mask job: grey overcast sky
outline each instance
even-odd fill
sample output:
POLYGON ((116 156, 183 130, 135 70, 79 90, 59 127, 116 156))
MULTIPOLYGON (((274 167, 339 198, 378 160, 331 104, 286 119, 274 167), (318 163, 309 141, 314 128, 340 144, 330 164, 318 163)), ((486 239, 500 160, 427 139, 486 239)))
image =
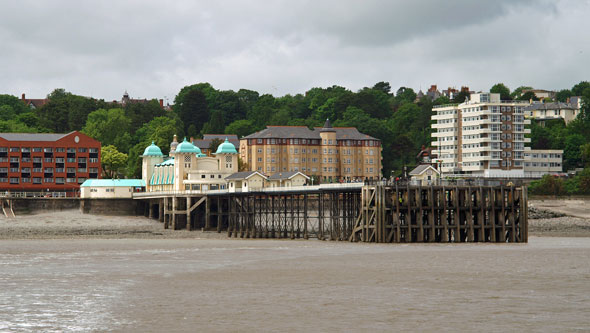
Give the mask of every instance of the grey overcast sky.
POLYGON ((494 83, 502 82, 512 89, 523 84, 546 89, 571 88, 575 83, 590 79, 590 0, 449 0, 445 1, 393 0, 203 1, 172 1, 132 0, 77 1, 2 0, 0 4, 0 92, 18 96, 25 92, 29 98, 43 98, 55 88, 62 88, 76 94, 109 100, 120 99, 126 89, 133 98, 167 98, 171 103, 182 86, 209 81, 215 88, 224 90, 245 88, 276 95, 303 93, 313 87, 339 85, 355 90, 382 81, 389 81, 394 89, 404 86, 425 90, 430 84, 438 84, 439 88, 468 86, 473 90, 488 90, 494 83))

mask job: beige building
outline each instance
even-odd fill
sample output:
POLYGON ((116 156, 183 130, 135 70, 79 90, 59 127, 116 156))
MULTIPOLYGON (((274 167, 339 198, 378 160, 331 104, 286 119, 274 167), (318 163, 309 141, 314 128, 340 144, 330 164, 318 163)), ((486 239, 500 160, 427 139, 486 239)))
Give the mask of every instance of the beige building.
POLYGON ((545 174, 561 173, 562 171, 563 150, 531 150, 525 153, 525 171, 529 174, 528 176, 532 178, 542 177, 545 174))
POLYGON ((553 103, 543 103, 540 102, 532 104, 525 109, 525 116, 528 118, 532 118, 540 122, 543 127, 545 120, 558 119, 564 119, 566 125, 577 117, 580 112, 580 108, 572 104, 559 102, 553 103))
POLYGON ((146 186, 144 181, 140 179, 89 179, 80 185, 80 198, 132 198, 134 192, 142 192, 146 186))
POLYGON ((359 132, 356 128, 333 128, 328 119, 322 128, 315 128, 311 130, 304 126, 269 126, 265 129, 240 139, 240 158, 249 165, 250 170, 268 174, 273 174, 279 172, 301 172, 308 175, 319 177, 322 182, 348 181, 380 178, 382 174, 382 148, 380 140, 359 132))
POLYGON ((417 183, 424 185, 428 185, 435 184, 438 180, 440 176, 439 171, 429 164, 421 164, 411 171, 409 174, 411 178, 412 182, 417 183))
POLYGON ((268 178, 269 187, 273 188, 280 187, 287 187, 304 186, 311 178, 300 172, 280 172, 272 175, 268 178))
POLYGON ((227 184, 227 188, 229 192, 247 192, 256 190, 260 190, 266 187, 268 178, 264 175, 256 171, 246 171, 235 173, 225 178, 227 184))
POLYGON ((142 157, 142 179, 146 182, 146 192, 173 191, 205 191, 226 189, 226 182, 225 178, 236 172, 238 168, 237 151, 234 146, 227 140, 219 146, 214 156, 206 156, 195 146, 186 140, 178 144, 175 136, 171 145, 170 156, 165 160, 159 148, 154 143, 146 148, 142 157))

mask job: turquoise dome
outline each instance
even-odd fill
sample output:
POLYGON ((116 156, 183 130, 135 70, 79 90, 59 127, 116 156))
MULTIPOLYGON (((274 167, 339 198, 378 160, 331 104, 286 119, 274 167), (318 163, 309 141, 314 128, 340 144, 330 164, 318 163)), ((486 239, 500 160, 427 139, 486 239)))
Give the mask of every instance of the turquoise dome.
POLYGON ((216 153, 217 154, 223 153, 224 154, 237 154, 237 151, 234 145, 228 141, 227 137, 224 142, 218 146, 216 153))
POLYGON ((186 153, 201 154, 201 153, 200 149, 189 142, 184 138, 183 142, 179 144, 176 148, 175 153, 186 153))
POLYGON ((152 141, 152 144, 145 149, 143 155, 144 156, 163 156, 163 155, 160 148, 152 141))

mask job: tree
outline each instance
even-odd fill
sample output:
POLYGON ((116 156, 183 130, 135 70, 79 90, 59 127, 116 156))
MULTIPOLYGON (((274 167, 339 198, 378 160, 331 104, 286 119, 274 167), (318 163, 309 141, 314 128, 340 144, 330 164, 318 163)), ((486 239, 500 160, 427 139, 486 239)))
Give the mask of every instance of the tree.
POLYGON ((580 155, 586 167, 590 167, 590 143, 587 143, 580 146, 580 155))
POLYGON ((203 126, 202 130, 202 134, 208 134, 221 133, 223 132, 225 127, 223 118, 223 114, 221 110, 216 110, 212 112, 212 113, 209 121, 203 126))
POLYGON ((537 101, 539 100, 534 93, 535 92, 529 91, 527 91, 527 92, 523 94, 519 97, 518 96, 518 100, 528 101, 530 100, 537 101))
POLYGON ((571 90, 573 96, 579 96, 583 95, 584 91, 585 90, 589 88, 590 88, 590 82, 586 81, 581 81, 581 82, 573 86, 571 90))
POLYGON ((564 154, 564 161, 563 165, 565 170, 570 170, 577 167, 582 165, 581 146, 587 143, 587 141, 582 135, 578 134, 574 134, 567 137, 565 141, 564 154))
POLYGON ((532 182, 529 187, 529 191, 533 194, 544 195, 561 195, 565 194, 565 190, 564 181, 557 177, 551 175, 545 174, 541 180, 535 181, 532 182))
POLYGON ((382 81, 375 84, 372 89, 377 90, 383 92, 387 94, 390 94, 391 90, 391 86, 389 82, 382 81))
POLYGON ((89 114, 85 125, 82 132, 101 142, 104 145, 114 145, 120 151, 128 151, 132 143, 131 135, 129 134, 131 126, 131 120, 125 115, 125 111, 121 109, 108 109, 110 110, 99 109, 89 114))
POLYGON ((216 152, 218 148, 223 142, 221 139, 216 138, 212 140, 211 141, 209 146, 209 150, 211 153, 215 153, 216 152))
POLYGON ((513 91, 511 95, 511 99, 519 99, 521 96, 524 90, 530 90, 533 88, 529 86, 520 86, 513 91))
POLYGON ((396 98, 399 104, 402 105, 406 103, 412 103, 416 100, 417 94, 412 90, 414 89, 405 87, 401 86, 397 91, 396 94, 396 98))
MULTIPOLYGON (((470 93, 467 91, 461 91, 454 95, 452 102, 458 104, 463 103, 470 98, 470 93)), ((443 97, 445 96, 440 96, 439 99, 443 97)))
POLYGON ((559 91, 558 91, 556 95, 556 100, 560 102, 567 102, 568 98, 571 98, 569 97, 573 96, 572 91, 568 89, 563 89, 559 91))
POLYGON ((500 99, 503 100, 509 100, 513 99, 511 97, 509 88, 507 87, 502 83, 497 83, 490 89, 490 93, 499 93, 500 95, 500 99))
POLYGON ((180 125, 172 117, 156 117, 136 131, 134 141, 138 142, 130 149, 127 167, 127 176, 130 178, 137 178, 141 176, 141 160, 140 155, 142 154, 146 147, 150 145, 152 141, 161 148, 163 154, 166 155, 169 153, 170 142, 172 141, 174 134, 178 133, 180 125))
POLYGON ((227 134, 235 134, 240 138, 241 138, 250 134, 254 132, 255 130, 254 125, 251 120, 245 119, 241 119, 243 120, 237 120, 231 123, 227 126, 226 127, 224 133, 227 134))
POLYGON ((129 155, 119 152, 115 146, 111 145, 101 147, 101 164, 104 178, 109 178, 111 179, 118 178, 118 176, 123 170, 127 162, 128 156, 129 155))
POLYGON ((183 123, 185 132, 188 132, 188 128, 193 124, 197 132, 200 132, 204 124, 208 121, 210 116, 206 98, 204 93, 198 89, 191 89, 180 97, 180 92, 175 100, 176 102, 174 109, 183 123))

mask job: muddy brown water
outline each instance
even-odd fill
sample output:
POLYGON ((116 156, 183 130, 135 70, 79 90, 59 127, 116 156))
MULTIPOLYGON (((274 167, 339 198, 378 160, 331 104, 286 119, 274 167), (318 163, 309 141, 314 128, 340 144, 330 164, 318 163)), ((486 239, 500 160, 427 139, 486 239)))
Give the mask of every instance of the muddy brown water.
POLYGON ((471 244, 433 245, 367 244, 316 241, 158 239, 0 240, 0 332, 124 331, 129 332, 238 332, 418 331, 590 331, 590 238, 565 238, 531 237, 529 244, 471 244))

